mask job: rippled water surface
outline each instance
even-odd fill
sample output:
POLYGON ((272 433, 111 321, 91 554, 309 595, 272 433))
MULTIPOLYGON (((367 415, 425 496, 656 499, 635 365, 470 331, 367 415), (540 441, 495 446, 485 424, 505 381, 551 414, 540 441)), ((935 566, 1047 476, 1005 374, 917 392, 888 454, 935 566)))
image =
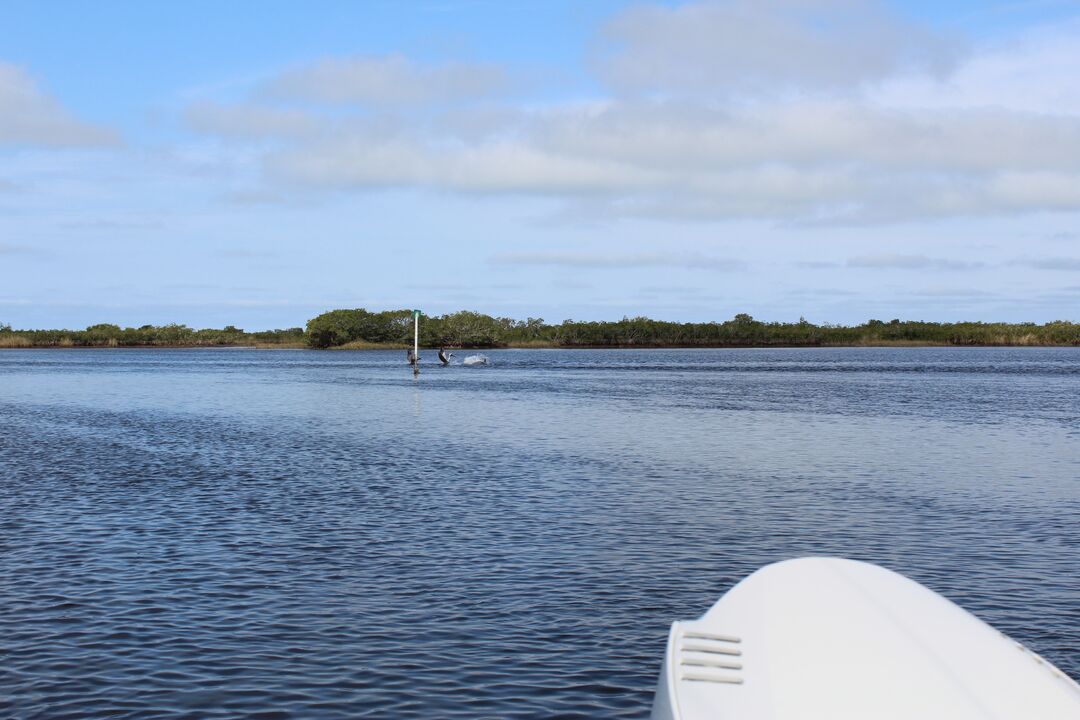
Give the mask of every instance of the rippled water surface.
POLYGON ((647 716, 670 620, 698 616, 739 578, 770 561, 808 554, 834 554, 868 560, 905 573, 953 599, 1078 677, 1080 668, 1080 349, 917 349, 690 351, 491 351, 489 368, 426 366, 415 381, 399 353, 226 350, 0 350, 0 717, 514 718, 647 716))

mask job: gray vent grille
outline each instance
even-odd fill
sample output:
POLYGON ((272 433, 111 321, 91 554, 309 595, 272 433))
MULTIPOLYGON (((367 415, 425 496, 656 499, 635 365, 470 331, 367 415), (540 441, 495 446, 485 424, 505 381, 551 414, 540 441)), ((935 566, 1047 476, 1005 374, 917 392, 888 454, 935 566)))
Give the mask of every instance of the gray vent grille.
POLYGON ((724 684, 742 684, 742 657, 741 638, 693 630, 684 630, 678 635, 677 658, 680 681, 717 683, 724 684))

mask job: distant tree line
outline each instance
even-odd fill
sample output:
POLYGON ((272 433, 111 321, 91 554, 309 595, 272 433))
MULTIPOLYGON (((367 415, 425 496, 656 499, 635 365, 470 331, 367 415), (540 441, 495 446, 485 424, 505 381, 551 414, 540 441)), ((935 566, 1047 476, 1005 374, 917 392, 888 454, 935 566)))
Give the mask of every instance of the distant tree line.
POLYGON ((14 330, 8 325, 0 324, 0 347, 134 347, 157 346, 165 347, 190 346, 294 345, 302 345, 308 342, 303 328, 296 328, 250 332, 231 326, 220 329, 194 329, 177 323, 161 326, 145 325, 137 328, 131 327, 124 328, 111 324, 92 325, 84 330, 14 330))
MULTIPOLYGON (((325 348, 353 344, 388 344, 411 345, 413 340, 413 318, 411 310, 372 312, 362 309, 329 311, 310 320, 307 325, 308 342, 312 347, 325 348)), ((440 316, 424 316, 421 322, 420 341, 423 346, 443 346, 473 348, 502 347, 527 338, 526 328, 543 326, 543 320, 516 321, 508 318, 497 318, 470 311, 463 311, 440 316)), ((539 341, 547 338, 538 336, 539 341)))
MULTIPOLYGON (((582 347, 730 347, 918 344, 957 345, 1080 345, 1080 324, 1062 320, 1041 325, 1030 323, 988 323, 974 322, 944 323, 870 320, 862 325, 849 326, 811 323, 803 319, 793 323, 761 322, 744 313, 724 322, 688 323, 667 322, 641 317, 610 321, 567 321, 550 325, 540 318, 517 320, 464 311, 440 316, 422 317, 419 340, 423 346, 478 348, 525 346, 582 347)), ((407 345, 412 343, 412 315, 410 310, 372 312, 362 309, 329 311, 307 322, 307 343, 316 348, 391 344, 407 345)))
MULTIPOLYGON (((1080 324, 1062 320, 1048 323, 940 323, 894 320, 873 320, 854 326, 811 323, 801 318, 798 322, 761 322, 744 313, 724 322, 686 323, 659 321, 641 317, 610 321, 566 321, 552 325, 537 317, 520 320, 464 311, 438 316, 422 316, 420 342, 425 347, 491 348, 504 347, 755 347, 922 344, 966 346, 1080 345, 1080 324)), ((81 330, 17 330, 0 323, 0 347, 126 347, 271 346, 327 348, 340 347, 404 347, 412 344, 412 310, 370 311, 363 309, 342 309, 326 312, 308 321, 307 327, 251 332, 230 326, 220 329, 195 329, 179 324, 122 328, 116 325, 100 324, 81 330)))

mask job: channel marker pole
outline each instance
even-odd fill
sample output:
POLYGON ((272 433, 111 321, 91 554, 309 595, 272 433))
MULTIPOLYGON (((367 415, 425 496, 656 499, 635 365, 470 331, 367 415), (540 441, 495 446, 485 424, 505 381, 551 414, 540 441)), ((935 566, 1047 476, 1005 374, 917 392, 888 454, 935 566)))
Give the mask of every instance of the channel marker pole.
POLYGON ((414 323, 414 350, 413 354, 414 360, 414 374, 419 374, 419 354, 418 350, 419 326, 419 321, 421 313, 419 309, 413 309, 414 323))

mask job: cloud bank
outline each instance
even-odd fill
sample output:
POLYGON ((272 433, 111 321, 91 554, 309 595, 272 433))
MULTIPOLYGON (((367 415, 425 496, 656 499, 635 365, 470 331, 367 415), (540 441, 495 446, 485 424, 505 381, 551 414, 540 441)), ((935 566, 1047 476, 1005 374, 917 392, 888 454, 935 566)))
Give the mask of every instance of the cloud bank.
POLYGON ((1080 271, 1080 258, 1076 257, 1041 257, 1039 258, 1024 258, 1014 261, 1014 265, 1026 267, 1034 269, 1043 270, 1074 272, 1080 271))
POLYGON ((327 58, 310 65, 293 69, 272 80, 263 90, 266 95, 282 99, 337 105, 402 106, 420 106, 487 97, 503 89, 507 84, 506 72, 497 66, 465 63, 421 64, 399 55, 327 58))
POLYGON ((847 267, 860 268, 895 269, 908 270, 969 270, 983 267, 983 263, 963 261, 953 259, 929 257, 924 255, 902 254, 879 254, 875 255, 863 255, 850 258, 847 263, 847 267))
POLYGON ((29 145, 63 147, 94 146, 116 143, 117 138, 112 132, 104 128, 78 120, 56 100, 44 92, 33 78, 22 67, 0 61, 0 146, 25 146, 29 145))
POLYGON ((578 213, 601 218, 644 217, 681 221, 744 218, 800 223, 887 223, 932 218, 1080 210, 1080 106, 1054 103, 1062 87, 1080 87, 1080 51, 1070 27, 1039 31, 1006 47, 966 50, 965 43, 894 16, 875 3, 852 0, 759 2, 731 1, 635 7, 614 18, 597 38, 597 77, 605 89, 598 97, 526 104, 500 95, 510 76, 496 67, 456 63, 420 64, 399 56, 326 59, 281 73, 241 102, 191 107, 187 117, 193 129, 240 143, 263 143, 261 166, 265 182, 282 188, 363 192, 396 187, 477 194, 509 193, 556 198, 578 213))
POLYGON ((714 257, 694 253, 688 254, 666 254, 652 253, 605 255, 579 253, 553 252, 523 252, 499 254, 490 259, 496 264, 510 265, 546 266, 568 269, 611 269, 667 267, 719 271, 735 271, 745 268, 745 263, 739 259, 714 257))
POLYGON ((938 75, 950 68, 958 51, 954 40, 897 17, 879 4, 846 0, 811 2, 804 0, 731 0, 685 4, 679 6, 645 5, 633 7, 612 20, 602 32, 607 46, 600 63, 602 75, 619 91, 715 97, 742 95, 755 96, 821 90, 842 92, 901 73, 925 70, 938 75))

